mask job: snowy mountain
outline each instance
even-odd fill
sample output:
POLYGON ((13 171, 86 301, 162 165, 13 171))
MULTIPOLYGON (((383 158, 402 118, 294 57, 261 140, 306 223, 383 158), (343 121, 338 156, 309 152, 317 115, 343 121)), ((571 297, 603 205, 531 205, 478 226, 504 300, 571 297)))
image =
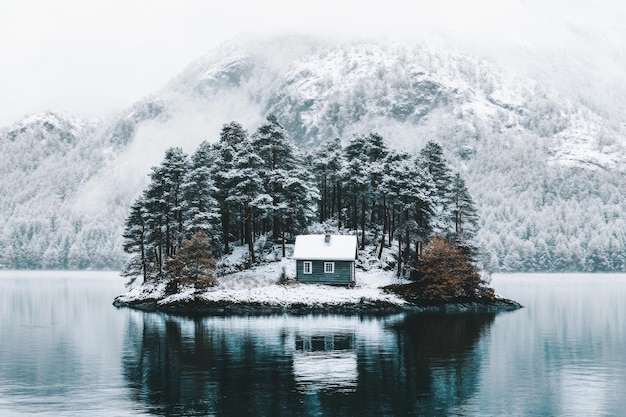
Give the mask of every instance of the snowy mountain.
POLYGON ((203 140, 216 141, 222 124, 236 120, 252 131, 268 113, 274 113, 300 146, 308 150, 329 138, 340 137, 345 141, 356 133, 379 132, 390 145, 415 153, 430 139, 442 143, 452 168, 462 172, 480 209, 484 227, 479 237, 499 270, 626 270, 624 209, 625 132, 621 124, 591 110, 580 98, 566 96, 538 80, 529 80, 476 57, 422 45, 363 41, 333 42, 317 39, 285 37, 266 40, 236 40, 197 60, 154 95, 144 99, 113 121, 86 121, 50 113, 29 117, 0 132, 0 143, 3 148, 0 243, 9 250, 0 256, 0 262, 8 267, 98 268, 121 265, 121 227, 129 205, 146 183, 149 167, 159 163, 167 146, 181 146, 190 152, 203 140))
POLYGON ((62 268, 104 267, 117 260, 118 253, 108 241, 114 238, 115 232, 98 223, 97 219, 90 219, 76 212, 76 195, 83 185, 104 166, 105 161, 113 155, 113 148, 98 133, 103 123, 98 120, 83 120, 63 114, 47 113, 27 117, 0 133, 0 145, 3 151, 0 157, 0 187, 2 218, 0 241, 3 249, 0 263, 8 267, 25 268, 31 267, 62 268), (81 247, 79 241, 86 242, 87 247, 81 247), (78 259, 77 253, 84 255, 85 259, 78 259), (102 249, 94 247, 104 242, 102 249))

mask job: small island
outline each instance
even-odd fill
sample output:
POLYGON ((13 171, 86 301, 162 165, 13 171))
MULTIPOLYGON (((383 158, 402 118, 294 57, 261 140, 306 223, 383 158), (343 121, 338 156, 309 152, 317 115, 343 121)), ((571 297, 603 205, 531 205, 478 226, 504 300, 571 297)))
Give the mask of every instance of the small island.
POLYGON ((339 139, 329 141, 310 153, 297 149, 283 126, 271 114, 251 137, 236 121, 224 126, 219 139, 214 145, 204 141, 190 158, 179 148, 169 148, 161 165, 152 168, 149 185, 131 207, 124 229, 124 250, 131 255, 121 275, 129 278, 130 291, 114 299, 114 306, 187 315, 317 313, 354 314, 386 314, 413 311, 489 313, 519 309, 519 303, 499 297, 490 286, 483 257, 475 239, 479 217, 462 178, 448 169, 441 146, 430 141, 416 157, 388 148, 379 134, 355 135, 344 148, 339 139))
MULTIPOLYGON (((398 279, 394 272, 375 266, 367 270, 356 268, 357 280, 354 286, 339 286, 326 284, 299 282, 295 277, 296 261, 290 258, 284 259, 225 275, 219 278, 219 284, 207 285, 201 281, 190 280, 180 281, 174 287, 171 281, 148 281, 117 297, 113 304, 118 307, 128 307, 141 310, 190 316, 195 315, 257 315, 280 314, 308 314, 312 313, 378 315, 408 312, 487 313, 517 310, 522 307, 518 303, 498 296, 489 291, 473 297, 462 296, 445 299, 421 297, 425 285, 404 279, 398 279)), ((245 260, 245 251, 239 249, 229 258, 231 262, 237 258, 245 260)))

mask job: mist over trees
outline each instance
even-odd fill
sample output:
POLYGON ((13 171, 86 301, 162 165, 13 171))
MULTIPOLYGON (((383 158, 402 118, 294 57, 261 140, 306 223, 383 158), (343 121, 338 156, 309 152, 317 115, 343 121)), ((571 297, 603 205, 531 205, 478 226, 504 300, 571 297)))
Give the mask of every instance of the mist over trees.
POLYGON ((208 248, 215 256, 230 253, 236 244, 248 247, 248 263, 253 264, 265 255, 257 241, 268 241, 281 246, 280 256, 285 256, 285 243, 312 229, 357 234, 360 248, 372 247, 380 259, 385 247, 397 246, 394 260, 398 275, 412 275, 418 268, 423 249, 433 235, 441 236, 454 242, 476 264, 479 260, 475 236, 478 229, 478 218, 474 204, 460 175, 451 171, 438 144, 431 142, 416 156, 390 149, 379 134, 355 135, 343 146, 340 139, 330 140, 311 152, 303 152, 295 146, 291 137, 274 116, 270 117, 251 135, 237 121, 224 125, 218 141, 213 144, 203 142, 190 158, 179 148, 168 148, 161 164, 152 168, 149 185, 132 205, 125 224, 124 250, 131 255, 122 274, 130 277, 141 276, 145 280, 166 276, 173 270, 181 270, 179 251, 192 241, 198 243, 197 233, 203 233, 208 248))

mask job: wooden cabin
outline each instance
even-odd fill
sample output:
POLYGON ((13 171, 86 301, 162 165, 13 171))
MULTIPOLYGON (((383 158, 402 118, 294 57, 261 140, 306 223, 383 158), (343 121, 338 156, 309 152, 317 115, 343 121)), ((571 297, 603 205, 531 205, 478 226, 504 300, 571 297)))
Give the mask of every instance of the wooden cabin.
POLYGON ((329 284, 334 285, 346 285, 350 286, 355 284, 355 262, 357 258, 357 236, 337 235, 325 234, 320 235, 301 235, 296 237, 294 252, 293 256, 296 261, 296 279, 300 282, 329 284))

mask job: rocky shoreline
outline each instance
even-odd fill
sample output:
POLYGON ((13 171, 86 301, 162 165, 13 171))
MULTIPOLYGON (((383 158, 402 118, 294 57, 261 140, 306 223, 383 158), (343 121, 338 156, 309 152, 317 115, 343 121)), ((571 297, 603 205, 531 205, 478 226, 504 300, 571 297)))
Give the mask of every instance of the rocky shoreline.
POLYGON ((330 303, 316 303, 312 304, 300 303, 283 304, 275 303, 247 302, 210 301, 197 297, 193 297, 164 303, 159 299, 145 299, 125 301, 118 297, 112 304, 120 309, 125 307, 148 312, 160 312, 177 315, 194 316, 237 315, 249 316, 287 314, 297 315, 316 314, 365 315, 380 315, 395 314, 405 312, 418 313, 423 312, 453 314, 472 314, 495 313, 518 310, 523 307, 515 301, 497 297, 493 299, 477 300, 462 300, 437 304, 422 304, 415 302, 409 302, 401 304, 378 300, 362 299, 358 302, 330 303))

